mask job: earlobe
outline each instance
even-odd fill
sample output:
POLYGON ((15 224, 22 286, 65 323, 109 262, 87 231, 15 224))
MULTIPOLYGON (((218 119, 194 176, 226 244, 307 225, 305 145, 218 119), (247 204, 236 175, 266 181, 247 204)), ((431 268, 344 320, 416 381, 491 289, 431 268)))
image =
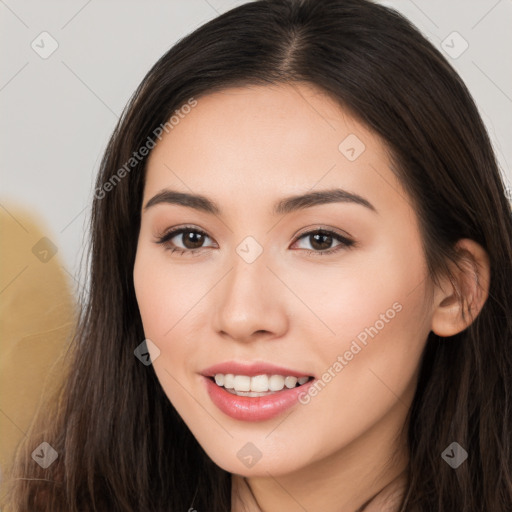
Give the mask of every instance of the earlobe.
POLYGON ((458 265, 451 264, 452 277, 447 276, 441 280, 440 286, 436 287, 434 297, 431 330, 439 336, 444 337, 452 336, 466 329, 474 320, 480 312, 488 297, 490 280, 490 262, 487 252, 476 242, 470 239, 460 239, 455 246, 459 256, 458 265))

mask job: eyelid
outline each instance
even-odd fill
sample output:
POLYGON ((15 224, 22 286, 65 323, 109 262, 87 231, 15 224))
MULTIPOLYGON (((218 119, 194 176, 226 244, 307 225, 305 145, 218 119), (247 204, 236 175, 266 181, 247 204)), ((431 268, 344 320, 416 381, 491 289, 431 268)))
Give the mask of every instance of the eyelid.
MULTIPOLYGON (((156 235, 156 239, 155 243, 160 244, 166 244, 171 239, 187 231, 191 231, 199 233, 212 240, 214 239, 204 230, 195 226, 191 225, 185 225, 181 226, 176 226, 165 230, 160 234, 156 235)), ((204 249, 205 247, 194 249, 186 249, 187 252, 192 252, 204 249)))
POLYGON ((338 228, 331 227, 326 225, 318 224, 313 224, 303 228, 292 237, 295 241, 306 234, 309 234, 322 231, 322 232, 326 232, 335 234, 347 240, 353 241, 353 237, 349 233, 338 228))
MULTIPOLYGON (((299 242, 304 236, 321 233, 330 236, 339 242, 338 245, 328 249, 317 251, 309 249, 300 249, 312 255, 327 255, 335 253, 344 248, 347 249, 358 245, 351 235, 344 231, 334 228, 315 224, 306 227, 293 236, 292 246, 299 242)), ((192 225, 184 225, 170 228, 166 230, 161 234, 156 236, 157 239, 155 243, 164 245, 168 245, 171 239, 187 231, 199 233, 212 240, 214 239, 204 230, 192 225)), ((184 249, 180 247, 169 247, 165 250, 171 250, 171 253, 176 252, 183 254, 195 255, 212 246, 206 246, 193 249, 184 249)))
POLYGON ((325 250, 317 251, 309 249, 300 249, 309 255, 320 256, 326 256, 334 254, 344 249, 349 249, 357 246, 358 245, 354 238, 345 231, 330 227, 329 227, 316 224, 308 226, 295 235, 292 247, 307 235, 309 236, 321 233, 331 237, 339 242, 338 245, 325 250))

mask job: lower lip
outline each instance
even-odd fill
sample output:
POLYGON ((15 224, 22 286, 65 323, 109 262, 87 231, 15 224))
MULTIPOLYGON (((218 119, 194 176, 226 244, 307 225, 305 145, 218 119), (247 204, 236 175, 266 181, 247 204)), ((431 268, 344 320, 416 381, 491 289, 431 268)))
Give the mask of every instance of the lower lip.
POLYGON ((208 377, 203 377, 206 383, 208 393, 212 401, 222 412, 231 417, 238 420, 255 422, 267 420, 276 417, 297 403, 299 395, 306 392, 315 379, 313 379, 299 387, 287 389, 265 396, 255 397, 239 396, 231 393, 219 386, 208 377))

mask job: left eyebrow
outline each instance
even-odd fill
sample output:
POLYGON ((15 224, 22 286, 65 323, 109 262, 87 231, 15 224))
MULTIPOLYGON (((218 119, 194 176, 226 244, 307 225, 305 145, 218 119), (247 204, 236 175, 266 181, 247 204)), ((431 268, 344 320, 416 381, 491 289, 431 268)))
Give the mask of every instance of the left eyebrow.
MULTIPOLYGON (((274 205, 273 212, 274 215, 281 215, 323 204, 334 203, 352 203, 360 205, 376 213, 378 213, 375 207, 366 199, 359 195, 339 188, 310 192, 284 198, 280 200, 274 205)), ((149 200, 144 207, 144 210, 161 203, 176 204, 219 216, 222 214, 220 207, 212 200, 203 195, 179 192, 174 190, 164 189, 149 200)))
POLYGON ((354 203, 365 207, 377 213, 376 208, 366 199, 359 195, 339 188, 310 192, 305 194, 287 197, 279 201, 274 207, 274 215, 284 214, 318 205, 332 203, 354 203))

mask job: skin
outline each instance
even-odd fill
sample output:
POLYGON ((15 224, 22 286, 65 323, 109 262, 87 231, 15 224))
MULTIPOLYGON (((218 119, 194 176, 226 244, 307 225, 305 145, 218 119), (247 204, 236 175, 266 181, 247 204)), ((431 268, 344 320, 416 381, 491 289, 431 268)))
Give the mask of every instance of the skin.
MULTIPOLYGON (((223 210, 218 216, 176 204, 158 204, 143 210, 133 279, 145 334, 161 351, 152 364, 163 389, 207 454, 221 467, 233 474, 233 512, 241 511, 244 501, 248 511, 355 511, 377 494, 366 510, 394 510, 392 503, 405 481, 408 456, 404 437, 399 436, 416 389, 420 358, 430 330, 447 337, 466 328, 448 278, 435 287, 428 278, 417 218, 411 201, 393 173, 384 142, 330 98, 308 84, 233 88, 200 97, 197 105, 154 147, 148 161, 143 204, 165 188, 208 196, 223 210), (213 364, 230 360, 271 362, 321 378, 366 327, 372 326, 397 302, 402 307, 354 357, 305 405, 297 404, 278 417, 260 422, 240 422, 222 413, 210 400, 199 372, 213 364), (336 187, 361 195, 375 207, 376 212, 355 203, 328 203, 278 216, 271 214, 274 203, 286 196, 336 187), (174 254, 156 241, 167 229, 189 225, 208 233, 198 254, 174 254), (306 233, 321 228, 338 232, 357 243, 345 248, 334 238, 319 248, 306 233), (253 263, 247 263, 235 250, 246 236, 253 236, 264 251, 253 263), (365 150, 352 162, 337 147, 351 133, 365 144, 365 150), (248 441, 258 449, 262 458, 249 469, 236 455, 248 441), (338 246, 340 250, 327 256, 319 252, 338 246), (258 504, 253 499, 242 476, 251 487, 258 504)), ((472 300, 473 313, 477 313, 485 301, 489 266, 485 252, 474 242, 464 239, 460 244, 480 274, 478 287, 463 274, 456 275, 472 300)), ((174 246, 192 248, 181 235, 174 236, 174 246)))

